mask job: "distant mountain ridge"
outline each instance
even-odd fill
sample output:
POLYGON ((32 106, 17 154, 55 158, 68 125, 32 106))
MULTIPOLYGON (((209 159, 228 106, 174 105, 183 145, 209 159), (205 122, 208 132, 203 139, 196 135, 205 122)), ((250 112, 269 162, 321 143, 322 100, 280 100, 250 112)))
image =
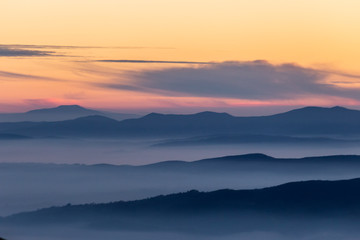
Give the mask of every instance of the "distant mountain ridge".
POLYGON ((53 108, 36 109, 24 113, 0 114, 0 122, 16 122, 31 121, 35 122, 52 121, 61 121, 68 120, 94 115, 107 116, 105 117, 113 118, 118 120, 122 120, 130 118, 136 118, 140 116, 133 114, 127 114, 99 111, 85 108, 78 105, 61 105, 53 108))
MULTIPOLYGON (((96 122, 88 120, 96 116, 87 116, 73 120, 50 122, 44 122, 32 123, 28 122, 12 123, 0 123, 0 133, 18 134, 33 137, 57 136, 62 137, 164 137, 185 137, 232 134, 243 135, 284 136, 293 137, 298 136, 321 137, 337 136, 348 137, 356 137, 360 136, 360 111, 356 110, 352 110, 340 107, 327 108, 315 107, 307 107, 269 116, 247 117, 236 117, 226 113, 205 112, 187 115, 165 114, 152 113, 140 118, 128 119, 121 121, 112 121, 106 116, 102 115, 98 115, 96 122)), ((71 106, 64 109, 71 111, 79 109, 79 106, 71 106)), ((47 112, 60 110, 59 109, 53 109, 41 110, 47 112)), ((61 112, 64 107, 60 108, 61 112)))
POLYGON ((216 134, 248 134, 271 135, 283 135, 287 136, 298 135, 325 135, 360 134, 360 111, 337 107, 330 108, 312 107, 307 107, 269 116, 245 117, 237 117, 224 113, 205 112, 196 114, 185 115, 165 114, 150 114, 142 118, 125 120, 121 122, 122 133, 126 135, 137 135, 177 136, 188 136, 216 134))
POLYGON ((49 108, 37 109, 26 112, 25 114, 47 114, 51 113, 55 114, 66 113, 70 113, 81 114, 83 113, 91 115, 100 115, 101 113, 100 111, 92 110, 84 108, 78 105, 60 105, 60 106, 52 108, 49 108))
POLYGON ((317 116, 326 117, 334 116, 340 114, 355 114, 352 116, 359 115, 360 110, 356 110, 350 109, 343 107, 339 106, 329 107, 330 108, 323 107, 310 106, 306 107, 292 110, 286 112, 273 115, 279 117, 284 115, 288 116, 297 117, 301 117, 306 116, 313 117, 317 116))

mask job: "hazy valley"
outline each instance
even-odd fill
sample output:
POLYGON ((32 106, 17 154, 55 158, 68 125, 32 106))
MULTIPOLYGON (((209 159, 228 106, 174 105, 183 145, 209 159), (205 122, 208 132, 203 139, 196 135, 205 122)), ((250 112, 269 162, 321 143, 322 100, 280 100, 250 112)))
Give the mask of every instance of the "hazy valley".
POLYGON ((12 115, 12 122, 0 121, 0 190, 0 232, 9 239, 34 239, 75 239, 79 238, 96 239, 102 236, 107 238, 148 239, 168 238, 179 239, 320 239, 351 238, 359 234, 356 220, 359 216, 358 196, 360 169, 360 126, 360 111, 338 107, 328 108, 308 107, 274 115, 258 117, 238 117, 223 113, 205 112, 187 115, 176 115, 152 114, 127 118, 120 121, 95 111, 76 106, 61 106, 56 108, 34 111, 41 113, 35 122, 31 112, 32 121, 22 121, 28 113, 12 115), (40 231, 45 225, 47 230, 40 231))

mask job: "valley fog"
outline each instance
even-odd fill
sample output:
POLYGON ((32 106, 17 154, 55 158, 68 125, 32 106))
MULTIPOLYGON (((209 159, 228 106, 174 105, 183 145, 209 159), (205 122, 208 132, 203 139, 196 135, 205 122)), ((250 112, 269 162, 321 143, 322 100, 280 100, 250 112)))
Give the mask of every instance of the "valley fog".
POLYGON ((253 144, 249 143, 245 144, 218 144, 190 146, 160 147, 152 146, 163 141, 163 139, 153 140, 146 139, 138 140, 94 139, 35 139, 29 140, 0 141, 0 162, 13 162, 62 163, 96 164, 103 163, 120 165, 124 164, 135 165, 141 165, 170 160, 192 161, 206 158, 253 153, 262 153, 271 156, 281 158, 291 157, 295 158, 311 156, 342 155, 360 154, 360 149, 357 143, 349 144, 287 144, 283 143, 269 144, 262 143, 253 144))
MULTIPOLYGON (((188 191, 192 189, 203 191, 212 191, 220 189, 253 189, 273 186, 293 181, 314 180, 334 180, 356 178, 360 176, 360 162, 342 162, 341 156, 337 161, 327 164, 315 161, 292 163, 274 161, 266 158, 262 160, 255 159, 247 162, 235 164, 223 162, 217 166, 210 163, 206 165, 183 166, 179 162, 157 163, 172 160, 179 160, 189 162, 209 158, 252 153, 261 153, 278 158, 299 158, 312 156, 360 154, 360 149, 354 144, 287 144, 283 143, 261 144, 214 144, 191 146, 158 146, 164 139, 121 140, 117 139, 33 139, 29 140, 1 141, 0 150, 0 217, 8 216, 12 214, 54 206, 63 206, 67 204, 102 203, 123 200, 137 200, 164 194, 188 191)), ((250 231, 215 235, 197 234, 172 231, 125 231, 121 230, 111 231, 102 231, 75 226, 56 228, 21 228, 21 233, 16 228, 0 226, 1 237, 11 240, 21 240, 25 238, 31 240, 90 239, 127 239, 131 240, 154 239, 196 239, 255 240, 259 239, 280 240, 323 240, 342 239, 349 240, 356 239, 357 233, 348 232, 346 227, 326 223, 324 229, 319 228, 314 231, 301 230, 301 224, 307 224, 308 218, 295 227, 297 233, 291 233, 284 227, 267 231, 260 226, 250 231)), ((215 227, 208 224, 209 229, 215 227)), ((356 228, 356 222, 352 228, 356 228)))
POLYGON ((0 229, 4 235, 8 237, 8 240, 21 240, 25 239, 32 240, 61 240, 65 239, 72 240, 86 239, 91 240, 96 240, 100 239, 109 240, 115 239, 138 240, 149 240, 168 239, 181 240, 185 239, 192 240, 216 240, 220 239, 225 240, 275 240, 336 240, 340 239, 347 240, 353 240, 357 239, 358 234, 353 232, 340 231, 336 229, 334 230, 326 230, 309 233, 305 231, 301 233, 293 234, 285 234, 280 232, 262 231, 254 231, 234 234, 218 235, 210 235, 188 234, 172 232, 126 232, 116 231, 108 232, 102 231, 80 230, 77 228, 70 228, 53 229, 49 228, 44 231, 44 229, 31 229, 25 228, 20 232, 16 233, 16 229, 9 229, 0 227, 0 229))
POLYGON ((234 189, 249 189, 267 187, 281 184, 292 181, 311 180, 316 179, 331 180, 356 178, 360 176, 360 171, 357 162, 343 165, 341 161, 330 164, 321 163, 317 164, 299 163, 295 164, 284 162, 280 163, 265 159, 259 161, 255 159, 248 163, 211 165, 192 165, 180 167, 176 162, 164 165, 140 166, 171 160, 194 161, 208 158, 246 154, 254 152, 261 152, 270 156, 284 158, 289 157, 293 158, 309 156, 341 154, 360 154, 360 149, 351 146, 343 147, 318 145, 268 144, 209 145, 189 147, 151 147, 160 140, 125 141, 121 140, 61 139, 49 139, 47 140, 4 141, 0 147, 1 162, 0 167, 0 199, 0 216, 47 207, 64 205, 68 203, 76 204, 108 202, 122 200, 135 200, 158 195, 191 190, 210 191, 227 188, 234 189), (121 166, 130 165, 140 167, 121 166))

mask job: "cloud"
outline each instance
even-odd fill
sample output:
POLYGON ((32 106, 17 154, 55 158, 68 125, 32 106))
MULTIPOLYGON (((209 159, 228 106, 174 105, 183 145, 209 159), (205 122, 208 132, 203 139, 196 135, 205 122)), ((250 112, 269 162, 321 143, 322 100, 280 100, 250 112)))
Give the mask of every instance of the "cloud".
POLYGON ((64 49, 173 49, 175 48, 167 47, 157 47, 135 46, 109 46, 111 47, 103 46, 85 46, 63 45, 40 45, 18 44, 0 44, 0 48, 4 53, 6 57, 5 52, 7 52, 7 54, 15 54, 17 51, 19 55, 22 54, 21 56, 26 56, 34 54, 35 56, 40 55, 49 55, 53 56, 55 52, 51 51, 37 50, 32 50, 35 49, 49 49, 53 50, 64 49))
POLYGON ((64 94, 63 97, 63 98, 73 100, 78 100, 87 98, 87 94, 83 91, 74 91, 76 92, 72 91, 74 92, 69 92, 64 94))
POLYGON ((188 96, 228 98, 265 100, 270 99, 292 99, 310 95, 315 96, 319 95, 354 98, 359 99, 359 89, 345 89, 325 81, 331 73, 321 70, 306 68, 293 64, 288 64, 274 65, 262 60, 251 62, 230 62, 214 63, 207 65, 203 65, 192 67, 170 68, 158 70, 146 70, 139 72, 129 72, 126 77, 131 80, 124 84, 124 82, 101 83, 100 86, 109 88, 135 91, 156 93, 171 96, 177 95, 188 96))
POLYGON ((4 71, 0 71, 0 76, 10 78, 39 78, 43 79, 43 77, 33 75, 23 74, 10 72, 4 71))
MULTIPOLYGON (((174 48, 160 47, 155 47, 133 46, 116 46, 112 47, 94 46, 80 46, 58 45, 36 45, 14 44, 0 44, 0 57, 63 57, 67 56, 68 57, 72 57, 65 54, 57 54, 57 50, 72 49, 130 49, 139 50, 144 49, 172 49, 174 48)), ((117 62, 126 61, 128 60, 98 60, 101 61, 108 62, 112 61, 117 62)))
POLYGON ((84 46, 64 45, 39 45, 19 44, 0 44, 0 49, 1 47, 6 48, 15 48, 15 49, 19 48, 28 49, 174 49, 176 48, 168 47, 156 47, 136 46, 112 46, 108 47, 100 46, 84 46))
POLYGON ((28 106, 37 107, 35 108, 44 107, 54 107, 58 105, 58 103, 51 99, 23 99, 23 102, 28 106))
MULTIPOLYGON (((45 77, 36 75, 24 74, 11 72, 5 71, 0 71, 0 77, 16 79, 33 79, 37 80, 52 81, 65 81, 63 80, 49 77, 45 77)), ((0 79, 0 80, 4 80, 2 79, 0 79)))
POLYGON ((359 89, 342 88, 333 84, 326 82, 327 77, 332 73, 325 71, 302 67, 295 64, 288 64, 274 65, 262 60, 249 62, 223 62, 197 66, 151 70, 146 70, 138 72, 127 72, 127 78, 130 79, 126 84, 122 80, 118 82, 106 83, 98 84, 102 87, 134 91, 154 93, 169 96, 190 96, 243 99, 262 100, 272 100, 295 99, 311 96, 328 96, 360 99, 359 89))
POLYGON ((37 57, 50 56, 54 56, 55 52, 51 51, 35 50, 31 50, 19 48, 14 48, 2 46, 0 46, 0 57, 37 57))
POLYGON ((70 105, 79 104, 78 100, 72 99, 66 99, 48 98, 38 98, 33 99, 22 99, 23 105, 27 107, 27 109, 47 108, 54 107, 61 105, 70 105))
POLYGON ((100 62, 117 63, 160 63, 165 64, 163 63, 176 64, 212 64, 215 62, 206 62, 188 61, 170 61, 152 60, 113 60, 110 59, 106 60, 96 60, 96 62, 100 62))
POLYGON ((20 49, 76 49, 81 48, 79 49, 86 48, 100 48, 102 47, 90 46, 78 46, 60 45, 34 45, 16 44, 0 44, 0 48, 20 49))

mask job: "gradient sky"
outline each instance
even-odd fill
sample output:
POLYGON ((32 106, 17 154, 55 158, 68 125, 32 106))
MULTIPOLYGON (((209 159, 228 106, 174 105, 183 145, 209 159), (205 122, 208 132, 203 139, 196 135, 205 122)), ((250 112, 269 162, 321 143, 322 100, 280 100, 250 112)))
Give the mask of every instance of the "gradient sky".
POLYGON ((205 110, 225 111, 241 114, 261 114, 300 106, 313 105, 328 106, 341 105, 360 108, 360 72, 358 68, 360 33, 360 0, 303 0, 299 1, 279 0, 130 0, 1 0, 0 27, 1 31, 0 54, 0 112, 16 112, 42 107, 50 107, 62 104, 79 104, 86 107, 127 112, 193 112, 205 110))

